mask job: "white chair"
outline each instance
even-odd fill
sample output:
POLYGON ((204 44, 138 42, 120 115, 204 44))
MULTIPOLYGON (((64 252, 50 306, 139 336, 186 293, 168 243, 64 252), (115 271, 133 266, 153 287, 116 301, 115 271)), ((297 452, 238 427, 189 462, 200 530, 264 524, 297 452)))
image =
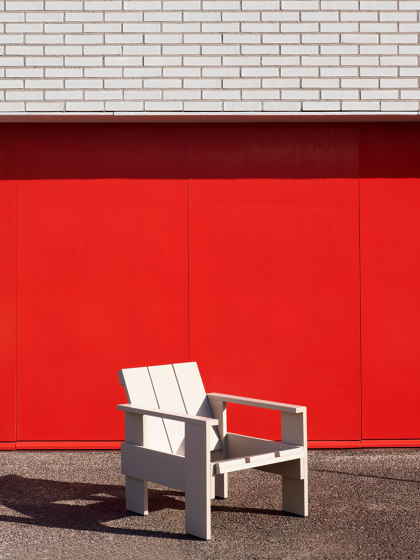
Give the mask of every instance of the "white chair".
POLYGON ((283 510, 302 516, 308 516, 306 407, 214 393, 206 394, 196 362, 125 369, 118 372, 120 383, 124 386, 129 404, 118 405, 118 409, 125 412, 125 442, 121 446, 122 472, 126 477, 126 509, 144 515, 148 513, 147 480, 185 492, 186 532, 203 539, 211 539, 210 502, 213 497, 228 498, 228 473, 245 469, 254 468, 282 475, 283 510), (281 429, 282 441, 272 441, 226 432, 226 403, 236 403, 281 411, 281 429))

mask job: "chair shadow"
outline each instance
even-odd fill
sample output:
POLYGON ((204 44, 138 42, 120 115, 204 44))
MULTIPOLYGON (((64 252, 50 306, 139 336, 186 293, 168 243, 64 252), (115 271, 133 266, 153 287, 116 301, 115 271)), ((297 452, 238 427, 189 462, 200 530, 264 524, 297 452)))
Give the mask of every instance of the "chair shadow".
MULTIPOLYGON (((67 482, 28 478, 16 475, 7 475, 0 478, 0 504, 18 514, 0 514, 0 521, 26 525, 35 525, 54 528, 109 533, 124 535, 132 535, 183 540, 200 540, 190 535, 164 532, 156 530, 123 528, 110 526, 106 523, 138 514, 125 511, 125 490, 124 486, 73 482, 67 482)), ((184 492, 163 488, 161 489, 149 489, 149 513, 166 509, 185 510, 184 492)), ((294 516, 286 512, 270 509, 261 509, 245 507, 229 507, 221 504, 217 499, 212 505, 212 511, 264 514, 280 516, 294 516)))

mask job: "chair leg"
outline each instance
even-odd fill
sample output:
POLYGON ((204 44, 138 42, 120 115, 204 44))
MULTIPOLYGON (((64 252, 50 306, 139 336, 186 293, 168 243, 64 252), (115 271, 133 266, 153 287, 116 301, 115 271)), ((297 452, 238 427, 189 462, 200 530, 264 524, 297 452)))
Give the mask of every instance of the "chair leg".
POLYGON ((148 515, 148 482, 143 480, 127 476, 126 477, 126 510, 143 515, 148 515))
POLYGON ((187 423, 185 427, 185 455, 186 459, 185 466, 185 501, 186 531, 187 533, 208 541, 211 537, 211 508, 210 453, 210 426, 193 424, 187 423))
POLYGON ((218 474, 220 475, 215 475, 215 496, 218 498, 227 498, 228 496, 228 474, 218 474))
POLYGON ((294 478, 290 478, 283 475, 282 478, 282 490, 283 510, 297 515, 304 516, 308 516, 308 486, 307 477, 301 480, 294 478))

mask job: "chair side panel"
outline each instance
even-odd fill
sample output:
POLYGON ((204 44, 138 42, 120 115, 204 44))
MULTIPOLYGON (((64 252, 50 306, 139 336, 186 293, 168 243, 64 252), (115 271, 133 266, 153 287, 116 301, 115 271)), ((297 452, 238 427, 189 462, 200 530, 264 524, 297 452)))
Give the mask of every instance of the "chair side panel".
POLYGON ((148 481, 166 486, 183 491, 185 490, 185 458, 177 455, 165 453, 135 445, 125 444, 121 445, 122 474, 130 477, 148 481))

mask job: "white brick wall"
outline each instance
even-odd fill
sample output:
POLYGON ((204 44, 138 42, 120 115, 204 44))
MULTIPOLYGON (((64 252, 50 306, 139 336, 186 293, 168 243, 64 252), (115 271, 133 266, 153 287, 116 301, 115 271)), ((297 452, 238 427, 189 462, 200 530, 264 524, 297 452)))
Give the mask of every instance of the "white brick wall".
POLYGON ((195 113, 280 113, 329 112, 420 113, 420 0, 55 0, 0 0, 0 113, 195 113))

